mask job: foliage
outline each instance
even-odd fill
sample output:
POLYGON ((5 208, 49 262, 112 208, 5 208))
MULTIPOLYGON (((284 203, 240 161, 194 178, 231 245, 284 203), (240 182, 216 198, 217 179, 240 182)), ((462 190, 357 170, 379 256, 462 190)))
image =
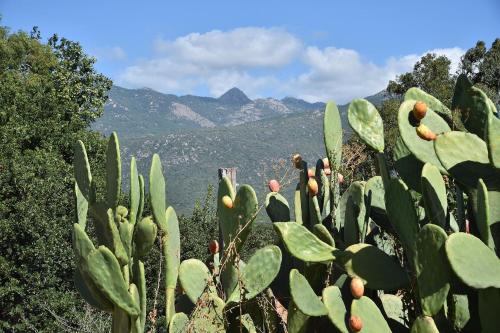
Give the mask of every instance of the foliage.
MULTIPOLYGON (((0 27, 0 292, 0 331, 25 331, 32 330, 53 332, 58 329, 59 323, 50 313, 63 314, 70 322, 79 315, 75 310, 83 304, 74 291, 72 276, 72 265, 71 236, 67 227, 74 220, 72 166, 73 153, 72 144, 78 137, 90 143, 89 155, 95 161, 102 161, 104 151, 100 135, 87 131, 88 124, 100 114, 111 82, 93 69, 94 60, 84 54, 79 44, 53 37, 46 45, 40 39, 37 30, 30 36, 23 32, 11 33, 4 27, 0 27)), ((96 175, 99 180, 99 168, 96 175)))

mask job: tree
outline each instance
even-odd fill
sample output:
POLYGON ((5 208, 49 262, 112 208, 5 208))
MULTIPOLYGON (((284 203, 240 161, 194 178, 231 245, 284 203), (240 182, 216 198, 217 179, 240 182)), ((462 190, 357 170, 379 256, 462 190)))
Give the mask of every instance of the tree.
POLYGON ((71 249, 71 226, 74 220, 73 203, 73 145, 78 138, 86 142, 90 159, 95 163, 96 179, 100 178, 99 166, 104 164, 105 144, 100 134, 89 131, 89 126, 102 112, 112 82, 94 70, 94 59, 86 55, 79 44, 53 35, 46 44, 42 42, 37 27, 29 35, 23 32, 12 33, 5 27, 0 27, 0 305, 0 331, 32 331, 51 332, 61 330, 51 313, 62 316, 75 323, 83 304, 73 285, 73 255, 71 249))
POLYGON ((500 102, 500 38, 497 38, 492 44, 491 48, 487 50, 485 43, 482 41, 478 41, 475 47, 468 49, 461 59, 460 68, 459 72, 467 75, 472 82, 477 85, 486 92, 497 106, 500 102))
POLYGON ((451 103, 451 99, 453 94, 455 78, 450 72, 451 61, 445 56, 438 56, 432 53, 428 53, 421 58, 414 66, 413 71, 402 74, 397 77, 395 81, 390 81, 386 89, 391 94, 397 97, 401 97, 410 87, 417 87, 432 95, 437 98, 445 104, 449 106, 451 103))

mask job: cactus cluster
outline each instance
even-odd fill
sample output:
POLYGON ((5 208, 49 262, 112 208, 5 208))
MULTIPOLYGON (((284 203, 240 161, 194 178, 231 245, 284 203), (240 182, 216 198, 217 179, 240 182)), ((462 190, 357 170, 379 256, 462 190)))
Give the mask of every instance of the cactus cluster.
MULTIPOLYGON (((348 121, 354 131, 376 156, 379 175, 366 181, 354 181, 340 197, 337 177, 326 176, 324 162, 318 161, 315 174, 308 174, 306 162, 296 156, 294 165, 300 169, 300 179, 294 201, 295 221, 281 219, 289 216, 287 200, 278 193, 270 193, 267 202, 267 212, 289 255, 293 257, 289 280, 290 302, 288 318, 288 332, 321 332, 332 326, 339 332, 437 332, 441 331, 496 332, 500 323, 498 308, 500 304, 500 228, 500 169, 498 164, 500 132, 500 121, 495 106, 481 90, 471 85, 465 76, 460 76, 457 81, 452 108, 462 121, 464 131, 453 131, 452 112, 435 98, 417 88, 409 89, 398 111, 399 136, 395 150, 395 172, 389 173, 384 153, 384 131, 381 117, 375 107, 366 100, 356 99, 348 107, 348 121), (457 193, 456 218, 449 206, 447 192, 451 188, 457 193), (311 178, 319 184, 319 189, 311 191, 311 178)), ((334 103, 328 103, 325 113, 324 132, 326 152, 332 170, 339 166, 341 159, 341 127, 339 113, 334 103)))
POLYGON ((363 99, 353 100, 348 109, 348 121, 355 133, 372 150, 377 162, 378 175, 365 181, 354 181, 341 193, 343 178, 338 172, 342 162, 342 128, 339 110, 333 102, 327 104, 324 116, 324 140, 327 158, 318 160, 314 169, 297 153, 291 161, 300 174, 293 198, 293 208, 280 192, 281 186, 276 180, 270 180, 265 209, 280 239, 279 244, 260 248, 245 264, 238 255, 248 236, 259 210, 256 194, 250 186, 244 184, 236 192, 228 177, 220 180, 217 197, 217 213, 222 243, 210 242, 210 265, 196 259, 180 260, 179 226, 174 209, 166 206, 165 183, 159 156, 153 156, 149 178, 149 198, 153 214, 142 218, 145 194, 143 177, 139 175, 133 157, 131 162, 129 208, 121 207, 121 164, 117 137, 114 133, 109 140, 106 169, 106 196, 103 202, 98 201, 83 143, 78 142, 75 151, 75 191, 77 215, 73 231, 76 266, 75 283, 83 298, 94 307, 113 314, 113 332, 144 332, 146 316, 146 291, 143 261, 159 235, 164 257, 167 328, 169 332, 285 331, 279 321, 286 321, 286 332, 461 332, 497 332, 500 325, 500 259, 500 121, 495 106, 482 91, 461 75, 457 81, 452 108, 463 124, 463 131, 454 131, 453 112, 432 96, 416 88, 408 90, 398 112, 399 137, 394 150, 394 170, 389 170, 385 155, 384 129, 381 117, 375 106, 363 99), (257 300, 257 295, 273 306, 285 304, 288 309, 267 312, 257 300), (91 215, 98 248, 87 234, 87 211, 91 215), (448 192, 456 192, 456 210, 450 207, 448 192))

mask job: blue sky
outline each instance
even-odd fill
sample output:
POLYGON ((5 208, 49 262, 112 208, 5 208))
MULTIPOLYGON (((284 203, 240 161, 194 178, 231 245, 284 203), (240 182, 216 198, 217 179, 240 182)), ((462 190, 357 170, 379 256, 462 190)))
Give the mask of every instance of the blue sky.
POLYGON ((196 94, 217 96, 233 86, 238 86, 251 97, 273 97, 296 96, 311 101, 333 99, 341 103, 378 92, 399 73, 410 70, 419 57, 429 51, 447 55, 456 64, 462 53, 480 39, 490 45, 495 38, 500 37, 500 4, 499 0, 455 1, 341 1, 208 1, 46 1, 0 0, 0 11, 3 25, 28 31, 37 24, 45 38, 54 33, 82 43, 86 52, 97 57, 97 69, 109 76, 116 84, 128 87, 149 87, 159 91, 178 94, 196 94))

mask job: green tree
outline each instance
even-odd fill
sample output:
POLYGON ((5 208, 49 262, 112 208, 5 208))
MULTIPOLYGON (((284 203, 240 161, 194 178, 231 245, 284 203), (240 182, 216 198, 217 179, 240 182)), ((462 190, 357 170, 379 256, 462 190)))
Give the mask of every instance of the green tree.
POLYGON ((386 89, 391 94, 396 97, 402 97, 407 90, 412 87, 417 87, 434 96, 447 105, 451 105, 451 100, 453 93, 455 78, 450 72, 451 61, 445 56, 439 56, 432 53, 428 53, 421 58, 414 66, 412 71, 397 76, 395 81, 390 81, 386 89))
POLYGON ((459 72, 466 74, 473 83, 477 85, 486 92, 493 101, 498 105, 500 102, 500 38, 496 38, 488 50, 484 41, 478 41, 474 47, 467 50, 461 59, 460 68, 459 72))
POLYGON ((111 81, 94 70, 94 59, 86 55, 79 44, 54 35, 45 43, 41 41, 39 31, 35 27, 30 36, 23 32, 10 33, 7 27, 0 27, 0 305, 0 331, 30 331, 53 332, 61 329, 52 312, 62 317, 69 323, 77 323, 83 303, 75 291, 72 280, 73 256, 71 249, 71 225, 74 219, 73 204, 73 170, 72 166, 73 144, 78 139, 85 141, 95 171, 104 164, 104 143, 100 134, 89 131, 89 124, 102 113, 107 92, 111 86, 111 81))

